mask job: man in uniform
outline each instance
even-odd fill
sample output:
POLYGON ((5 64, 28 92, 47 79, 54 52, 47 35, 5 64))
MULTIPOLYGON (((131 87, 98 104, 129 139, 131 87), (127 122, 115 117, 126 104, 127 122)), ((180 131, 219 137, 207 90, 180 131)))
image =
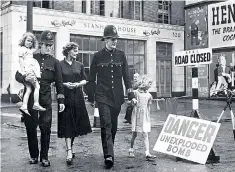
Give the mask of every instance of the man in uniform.
POLYGON ((121 106, 124 102, 124 95, 123 91, 122 78, 123 78, 126 88, 131 92, 131 81, 129 75, 129 71, 127 62, 126 57, 123 51, 116 49, 118 34, 116 29, 113 25, 109 25, 105 27, 103 36, 102 41, 105 41, 105 48, 94 54, 94 57, 91 64, 90 69, 90 73, 88 79, 90 83, 94 83, 97 80, 95 91, 95 99, 98 106, 100 118, 101 136, 106 168, 111 168, 114 163, 114 153, 113 148, 115 137, 117 130, 118 118, 121 108, 121 106))
MULTIPOLYGON (((31 94, 28 103, 28 110, 31 116, 25 115, 25 123, 27 134, 28 142, 28 146, 30 154, 31 159, 30 160, 30 164, 34 164, 38 163, 39 152, 37 134, 37 126, 39 126, 41 133, 41 142, 40 161, 42 166, 46 167, 50 166, 50 162, 48 159, 48 153, 50 140, 52 117, 52 110, 51 87, 51 83, 55 82, 57 92, 57 96, 59 105, 59 112, 62 112, 64 109, 64 94, 62 78, 62 74, 59 62, 57 59, 50 55, 54 41, 54 37, 51 31, 46 30, 41 33, 40 38, 40 53, 34 54, 34 58, 38 61, 41 71, 41 78, 39 81, 40 85, 39 100, 40 105, 47 109, 44 111, 40 111, 38 117, 38 111, 33 110, 32 107, 34 102, 33 98, 33 94, 31 94)), ((34 75, 29 74, 25 76, 17 72, 15 77, 17 81, 23 84, 26 82, 32 82, 36 79, 34 75)))

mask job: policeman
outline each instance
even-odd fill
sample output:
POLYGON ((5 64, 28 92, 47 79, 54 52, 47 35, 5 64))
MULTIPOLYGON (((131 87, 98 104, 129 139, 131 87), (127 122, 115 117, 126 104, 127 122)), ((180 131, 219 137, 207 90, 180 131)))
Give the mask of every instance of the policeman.
MULTIPOLYGON (((59 105, 59 112, 62 112, 64 109, 64 94, 62 78, 62 74, 59 62, 58 60, 50 55, 54 41, 54 37, 51 31, 46 30, 41 33, 40 38, 40 45, 39 43, 40 52, 34 55, 34 57, 38 62, 40 66, 41 70, 40 88, 39 97, 39 102, 47 111, 40 111, 38 117, 38 111, 32 110, 33 102, 33 94, 31 94, 28 103, 28 110, 31 116, 25 115, 25 124, 27 132, 28 144, 31 159, 30 160, 30 164, 34 164, 38 163, 39 152, 37 134, 37 126, 39 126, 41 133, 41 140, 40 161, 42 166, 46 167, 50 166, 50 162, 48 159, 48 154, 50 139, 51 128, 52 118, 52 110, 51 87, 51 83, 55 82, 57 93, 57 97, 59 105)), ((28 75, 24 76, 17 72, 15 77, 17 81, 21 83, 28 82, 33 82, 36 78, 32 75, 28 75)))
POLYGON ((113 146, 117 130, 118 118, 121 108, 121 106, 124 102, 124 95, 123 91, 122 78, 123 78, 125 85, 127 89, 131 90, 131 81, 129 75, 129 71, 127 62, 126 57, 123 51, 116 49, 118 34, 116 29, 113 25, 109 25, 105 27, 103 36, 102 41, 105 41, 105 48, 94 54, 94 57, 91 64, 90 69, 90 73, 88 79, 90 83, 95 82, 97 77, 97 82, 95 90, 95 99, 97 103, 99 111, 100 118, 101 136, 106 168, 111 168, 114 163, 114 155, 113 146))

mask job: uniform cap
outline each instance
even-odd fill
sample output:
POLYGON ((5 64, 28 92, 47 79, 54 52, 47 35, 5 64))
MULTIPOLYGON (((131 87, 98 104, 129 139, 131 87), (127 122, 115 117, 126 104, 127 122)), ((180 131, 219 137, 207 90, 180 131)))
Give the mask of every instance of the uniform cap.
POLYGON ((117 31, 116 27, 112 25, 107 25, 104 30, 103 38, 100 40, 104 41, 105 38, 118 38, 119 37, 117 31))
POLYGON ((40 36, 40 42, 43 43, 47 43, 54 44, 54 36, 52 32, 48 30, 46 30, 42 32, 40 36))

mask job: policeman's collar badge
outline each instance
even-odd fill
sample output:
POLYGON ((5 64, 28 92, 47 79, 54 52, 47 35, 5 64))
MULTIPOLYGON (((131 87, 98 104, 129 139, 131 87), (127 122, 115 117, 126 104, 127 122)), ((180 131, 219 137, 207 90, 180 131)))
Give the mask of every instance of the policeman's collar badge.
POLYGON ((46 36, 47 39, 50 40, 52 39, 52 35, 49 31, 46 36))

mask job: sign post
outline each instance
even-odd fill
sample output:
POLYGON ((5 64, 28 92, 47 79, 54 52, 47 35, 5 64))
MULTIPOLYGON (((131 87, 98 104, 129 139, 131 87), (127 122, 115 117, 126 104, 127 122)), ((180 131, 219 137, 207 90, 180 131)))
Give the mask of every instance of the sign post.
MULTIPOLYGON (((198 91, 198 87, 199 83, 198 78, 198 66, 200 65, 211 64, 212 62, 212 49, 210 48, 205 48, 203 49, 197 49, 185 51, 175 52, 174 55, 174 64, 176 67, 191 66, 192 66, 192 112, 190 116, 191 117, 202 119, 201 114, 199 111, 198 91)), ((219 162, 220 158, 219 156, 216 156, 214 151, 211 147, 211 150, 207 160, 209 164, 209 162, 219 162)))

